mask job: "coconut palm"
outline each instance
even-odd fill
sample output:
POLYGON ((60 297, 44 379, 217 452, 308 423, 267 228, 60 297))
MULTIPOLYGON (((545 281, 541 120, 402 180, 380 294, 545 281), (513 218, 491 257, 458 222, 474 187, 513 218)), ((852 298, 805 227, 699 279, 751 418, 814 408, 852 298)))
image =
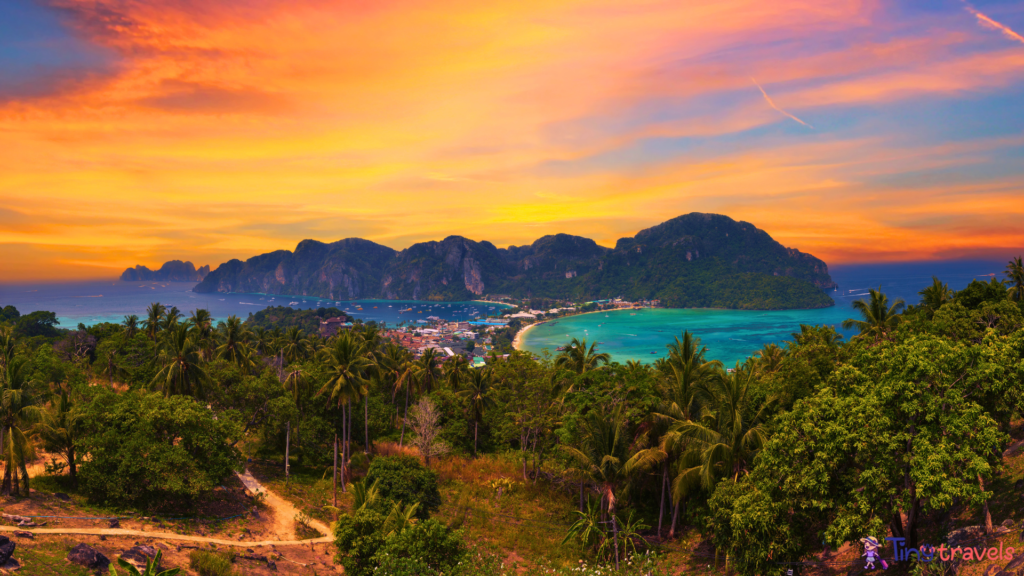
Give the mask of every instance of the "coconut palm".
POLYGON ((1024 262, 1021 255, 1010 260, 1007 265, 1005 272, 1007 279, 1011 286, 1009 290, 1009 299, 1019 301, 1024 300, 1024 262))
POLYGON ((238 365, 245 373, 253 364, 251 352, 247 344, 250 337, 250 333, 237 316, 231 315, 226 322, 218 322, 218 330, 221 343, 214 351, 216 357, 238 365))
POLYGON ((384 374, 386 380, 392 388, 392 395, 393 403, 399 390, 404 390, 405 398, 405 415, 402 422, 402 430, 400 438, 400 446, 404 446, 404 435, 407 417, 410 394, 413 388, 419 388, 414 372, 415 366, 408 351, 404 348, 394 343, 389 343, 385 348, 378 363, 379 370, 384 374))
POLYGON ((368 371, 371 367, 371 362, 366 356, 365 344, 362 339, 349 332, 343 332, 334 339, 333 346, 324 350, 323 354, 329 376, 328 380, 316 395, 321 396, 329 392, 329 403, 335 403, 342 412, 342 444, 344 448, 343 463, 347 462, 350 452, 349 442, 351 434, 351 404, 368 393, 366 377, 368 371))
MULTIPOLYGON (((302 413, 302 400, 309 392, 309 380, 302 369, 298 367, 293 367, 288 373, 283 383, 284 388, 291 393, 294 403, 298 409, 299 419, 297 423, 296 432, 301 421, 302 413)), ((286 473, 288 476, 291 429, 290 419, 286 424, 286 449, 285 453, 286 473)))
POLYGON ((31 366, 26 359, 15 356, 6 364, 2 387, 0 387, 0 451, 6 463, 2 486, 0 492, 6 495, 18 495, 20 490, 19 472, 20 470, 25 493, 29 495, 29 478, 26 465, 34 456, 33 446, 26 432, 29 424, 38 420, 41 415, 42 394, 42 385, 29 377, 31 366))
POLYGON ((74 410, 66 389, 62 387, 59 399, 51 409, 43 412, 41 421, 37 429, 47 451, 61 456, 67 463, 72 484, 77 487, 77 472, 75 447, 77 436, 79 420, 79 414, 74 410))
POLYGON ((170 308, 165 310, 160 322, 160 328, 164 333, 168 332, 179 324, 179 321, 183 316, 180 311, 175 305, 170 308))
POLYGON ((466 380, 468 373, 468 362, 466 358, 460 354, 458 354, 449 358, 443 363, 442 368, 443 377, 452 391, 458 391, 466 380))
POLYGON ((848 329, 856 327, 860 332, 859 336, 871 336, 876 342, 887 337, 893 331, 900 320, 899 312, 906 306, 904 300, 898 298, 890 306, 887 296, 879 290, 870 289, 870 301, 858 300, 853 302, 852 306, 861 313, 863 320, 850 319, 844 320, 842 324, 843 328, 848 329))
POLYGON ((754 457, 767 439, 766 417, 773 400, 769 399, 755 406, 753 396, 754 371, 744 370, 738 362, 732 374, 721 373, 697 389, 696 395, 704 406, 701 416, 696 419, 675 424, 672 429, 680 438, 692 441, 694 448, 700 455, 700 479, 703 486, 709 490, 721 476, 731 476, 735 482, 741 473, 748 471, 754 457))
POLYGON ((264 356, 270 354, 273 347, 274 338, 271 332, 265 328, 261 327, 257 327, 252 332, 250 348, 259 355, 264 356))
POLYGON ((124 328, 124 335, 125 339, 132 339, 138 331, 139 325, 139 319, 137 315, 125 315, 122 324, 124 328))
POLYGON ((577 466, 575 473, 586 475, 598 486, 601 496, 600 506, 610 515, 616 546, 616 569, 618 569, 618 526, 616 516, 616 491, 627 479, 625 465, 628 460, 630 441, 625 428, 625 418, 620 410, 608 413, 594 409, 585 416, 581 426, 581 447, 566 446, 562 447, 577 466))
POLYGON ((206 394, 204 387, 212 382, 203 365, 202 354, 192 335, 187 324, 179 324, 170 330, 165 336, 158 360, 163 366, 150 383, 151 387, 161 390, 167 396, 182 394, 202 397, 206 394))
POLYGON ((461 391, 460 395, 468 399, 473 414, 474 428, 474 446, 473 450, 474 458, 477 454, 479 425, 486 410, 494 405, 494 401, 489 395, 492 382, 492 376, 490 370, 486 368, 479 368, 471 371, 467 380, 467 388, 461 391))
POLYGON ((431 392, 436 384, 442 379, 442 372, 439 362, 439 357, 436 348, 426 348, 420 358, 415 361, 413 371, 420 387, 427 392, 431 392))
POLYGON ((765 373, 773 373, 778 370, 786 354, 786 350, 773 343, 768 343, 757 353, 757 362, 761 370, 765 373))
POLYGON ((307 358, 310 353, 310 344, 302 329, 294 325, 288 329, 284 337, 281 349, 281 353, 284 359, 289 363, 298 362, 307 358))
POLYGON ((147 318, 144 324, 147 336, 152 340, 156 339, 157 334, 161 328, 161 321, 165 314, 166 308, 158 302, 151 303, 147 310, 147 318))
POLYGON ((555 362, 556 367, 570 370, 581 376, 587 372, 599 369, 601 365, 608 364, 611 358, 608 353, 596 353, 596 342, 588 348, 586 339, 573 338, 567 348, 558 355, 555 362))
POLYGON ((16 344, 16 338, 13 331, 9 328, 4 326, 0 326, 0 384, 4 381, 4 377, 6 373, 6 369, 9 365, 15 354, 16 344))
POLYGON ((196 336, 196 340, 203 352, 205 360, 211 357, 210 350, 214 332, 212 318, 209 311, 205 309, 195 309, 189 319, 193 330, 196 336))
POLYGON ((941 282, 937 277, 933 276, 933 284, 921 290, 918 294, 922 297, 920 305, 926 309, 928 317, 931 318, 938 309, 943 305, 953 300, 954 292, 948 285, 941 282))

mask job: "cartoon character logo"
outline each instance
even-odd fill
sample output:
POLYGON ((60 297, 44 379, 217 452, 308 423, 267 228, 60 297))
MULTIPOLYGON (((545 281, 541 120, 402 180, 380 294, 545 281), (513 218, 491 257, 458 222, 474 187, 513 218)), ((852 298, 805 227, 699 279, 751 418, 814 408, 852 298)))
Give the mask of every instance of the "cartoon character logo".
POLYGON ((859 540, 864 545, 865 553, 862 555, 866 557, 866 561, 865 570, 873 570, 876 568, 875 563, 876 561, 882 564, 883 569, 887 569, 888 567, 887 563, 879 556, 878 551, 882 546, 872 535, 859 540))

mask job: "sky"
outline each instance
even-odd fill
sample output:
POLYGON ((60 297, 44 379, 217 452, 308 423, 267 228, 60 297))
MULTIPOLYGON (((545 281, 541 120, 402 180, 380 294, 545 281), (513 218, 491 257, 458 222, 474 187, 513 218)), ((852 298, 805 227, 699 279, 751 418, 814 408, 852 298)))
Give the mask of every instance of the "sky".
POLYGON ((303 239, 366 238, 397 249, 455 234, 508 247, 560 232, 585 236, 605 245, 681 214, 710 211, 753 223, 787 246, 812 253, 830 264, 1010 256, 1024 247, 1024 2, 1000 0, 814 0, 629 1, 525 0, 4 0, 0 8, 0 281, 110 278, 136 263, 156 267, 170 258, 215 265, 294 245, 303 239))

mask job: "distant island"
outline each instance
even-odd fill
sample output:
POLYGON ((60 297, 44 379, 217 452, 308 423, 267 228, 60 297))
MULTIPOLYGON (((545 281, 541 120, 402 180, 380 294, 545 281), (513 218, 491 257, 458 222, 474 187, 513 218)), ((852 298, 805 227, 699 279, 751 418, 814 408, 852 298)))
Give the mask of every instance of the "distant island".
POLYGON ((782 245, 752 224, 716 214, 690 213, 637 233, 635 237, 619 239, 614 249, 605 248, 588 238, 563 234, 545 236, 529 245, 498 248, 491 243, 452 235, 443 240, 418 243, 400 251, 363 239, 351 238, 330 243, 308 240, 300 242, 294 252, 281 250, 242 260, 230 260, 206 275, 193 290, 202 293, 231 292, 302 295, 341 300, 372 298, 459 301, 499 296, 556 298, 582 301, 616 297, 632 300, 658 300, 665 307, 755 309, 821 308, 835 304, 826 292, 836 287, 823 260, 782 245))
POLYGON ((196 270, 193 263, 188 261, 172 260, 163 264, 159 270, 154 271, 145 266, 141 265, 126 269, 121 275, 120 280, 125 281, 162 281, 185 282, 201 282, 210 272, 210 265, 205 265, 196 270))

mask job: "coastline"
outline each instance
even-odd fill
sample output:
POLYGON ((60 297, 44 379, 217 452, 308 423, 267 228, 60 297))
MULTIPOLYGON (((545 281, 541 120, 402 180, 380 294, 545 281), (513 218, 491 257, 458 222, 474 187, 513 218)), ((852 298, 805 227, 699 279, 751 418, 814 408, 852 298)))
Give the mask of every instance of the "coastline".
POLYGON ((522 337, 528 330, 534 327, 551 321, 555 321, 567 318, 591 314, 600 313, 618 312, 628 310, 636 310, 639 308, 626 308, 628 309, 612 310, 596 310, 588 312, 582 312, 577 314, 573 314, 533 323, 526 326, 517 332, 512 344, 513 349, 517 351, 521 351, 522 337))

